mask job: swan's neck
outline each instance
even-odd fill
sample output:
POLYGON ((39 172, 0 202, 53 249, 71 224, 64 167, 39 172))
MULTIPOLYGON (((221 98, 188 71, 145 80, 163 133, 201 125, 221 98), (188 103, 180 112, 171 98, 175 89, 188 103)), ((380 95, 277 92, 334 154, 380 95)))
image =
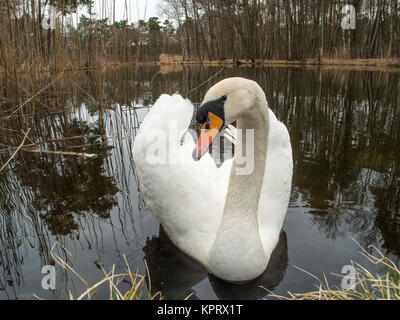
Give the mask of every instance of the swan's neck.
POLYGON ((252 162, 254 166, 253 170, 243 170, 243 156, 239 155, 240 148, 236 149, 231 172, 222 221, 210 254, 211 273, 215 269, 219 274, 226 274, 226 278, 235 281, 247 280, 252 277, 256 277, 264 271, 268 261, 265 257, 258 226, 258 205, 264 176, 269 129, 269 115, 266 101, 255 106, 248 114, 237 121, 237 128, 242 130, 241 142, 243 155, 247 158, 247 167, 252 162), (246 137, 246 130, 253 130, 254 135, 252 140, 251 135, 246 137), (245 154, 246 150, 252 150, 250 143, 254 148, 254 154, 245 154), (244 172, 248 174, 238 174, 244 172))
POLYGON ((227 218, 235 217, 239 214, 241 218, 243 214, 257 217, 257 209, 264 176, 269 128, 268 108, 264 105, 262 108, 258 108, 247 117, 237 121, 237 127, 242 133, 239 137, 241 146, 237 147, 233 161, 230 177, 224 212, 224 217, 227 218))

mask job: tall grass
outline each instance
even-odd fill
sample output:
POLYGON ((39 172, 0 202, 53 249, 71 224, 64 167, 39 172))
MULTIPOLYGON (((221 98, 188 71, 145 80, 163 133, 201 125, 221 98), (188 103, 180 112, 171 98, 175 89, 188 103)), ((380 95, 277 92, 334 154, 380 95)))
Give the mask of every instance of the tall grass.
MULTIPOLYGON (((42 23, 48 16, 48 8, 42 0, 7 0, 0 2, 0 70, 8 76, 13 75, 17 81, 16 72, 23 72, 33 73, 57 70, 63 70, 68 63, 72 69, 88 68, 94 65, 105 64, 112 62, 134 62, 139 52, 137 47, 132 46, 134 40, 140 37, 141 30, 133 30, 115 22, 112 17, 115 17, 114 1, 106 0, 101 0, 99 9, 104 19, 99 20, 94 14, 95 7, 88 7, 85 11, 74 8, 73 12, 69 12, 67 4, 59 9, 55 29, 49 28, 43 28, 42 23), (78 15, 85 14, 86 18, 81 19, 78 15)), ((128 0, 125 0, 125 18, 129 20, 128 0)))
MULTIPOLYGON (((287 300, 400 300, 400 270, 396 263, 388 258, 378 249, 374 246, 367 247, 373 250, 374 254, 369 252, 361 247, 361 254, 375 265, 380 267, 381 272, 377 274, 373 274, 364 267, 359 264, 352 261, 351 264, 356 272, 353 279, 355 284, 348 289, 330 287, 325 279, 325 283, 319 280, 318 290, 305 293, 292 293, 288 292, 288 296, 270 294, 271 297, 287 300)), ((342 275, 336 275, 342 277, 342 275)))
POLYGON ((58 247, 70 258, 75 258, 60 242, 54 243, 50 252, 51 256, 58 265, 66 271, 66 273, 79 279, 87 288, 86 290, 78 295, 74 295, 70 290, 68 291, 70 300, 80 300, 87 299, 89 300, 96 296, 96 292, 101 286, 108 285, 109 291, 109 300, 141 300, 145 299, 148 300, 161 299, 163 298, 160 292, 158 292, 152 296, 150 295, 151 289, 151 284, 149 274, 147 269, 147 276, 132 272, 124 254, 124 259, 126 267, 126 272, 122 273, 115 273, 115 265, 113 265, 110 271, 106 272, 102 266, 100 267, 104 273, 104 278, 94 284, 90 285, 68 262, 55 252, 54 248, 58 247), (122 281, 126 281, 130 283, 130 287, 127 291, 122 291, 119 286, 122 281), (146 290, 145 286, 146 277, 148 281, 147 286, 149 294, 145 294, 146 290))

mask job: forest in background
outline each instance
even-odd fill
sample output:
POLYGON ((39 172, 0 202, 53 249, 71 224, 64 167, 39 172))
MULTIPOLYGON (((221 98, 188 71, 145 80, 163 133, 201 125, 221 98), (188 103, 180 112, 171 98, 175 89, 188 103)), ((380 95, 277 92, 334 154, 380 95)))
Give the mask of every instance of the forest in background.
MULTIPOLYGON (((398 58, 400 51, 400 0, 355 0, 351 1, 321 0, 163 0, 160 7, 163 18, 150 17, 128 24, 127 20, 115 21, 114 0, 102 0, 102 15, 112 18, 97 19, 94 0, 5 0, 0 2, 0 69, 8 75, 21 71, 63 70, 67 65, 71 68, 85 68, 113 63, 133 63, 141 61, 158 61, 161 54, 180 55, 184 61, 234 60, 283 60, 367 58, 398 58), (345 4, 353 4, 356 14, 356 29, 342 29, 341 23, 345 16, 342 11, 345 4), (57 9, 58 18, 54 28, 44 29, 42 25, 49 4, 57 9), (67 23, 67 16, 75 13, 76 24, 67 23), (82 14, 77 18, 78 6, 82 14)), ((129 0, 118 0, 125 2, 127 9, 129 0)))
POLYGON ((400 23, 399 16, 400 0, 358 0, 348 1, 326 0, 192 0, 164 0, 167 4, 166 9, 170 18, 178 23, 177 36, 184 57, 189 60, 260 59, 297 60, 305 59, 386 58, 399 57, 400 49, 400 23), (343 29, 341 24, 347 15, 343 13, 344 5, 354 6, 356 21, 355 29, 343 29))

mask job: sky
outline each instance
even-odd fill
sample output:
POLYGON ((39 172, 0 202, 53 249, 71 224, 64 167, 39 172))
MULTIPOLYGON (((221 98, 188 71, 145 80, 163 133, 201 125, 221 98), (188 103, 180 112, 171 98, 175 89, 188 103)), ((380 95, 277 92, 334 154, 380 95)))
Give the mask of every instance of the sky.
MULTIPOLYGON (((159 16, 160 10, 158 9, 159 5, 164 1, 161 0, 115 0, 115 17, 116 21, 124 20, 127 19, 129 23, 138 21, 140 19, 146 20, 150 17, 155 16, 159 16)), ((103 18, 108 17, 111 23, 113 20, 112 9, 114 5, 114 0, 95 0, 95 10, 97 18, 103 18)))
MULTIPOLYGON (((160 9, 164 5, 164 0, 95 0, 94 10, 96 19, 108 18, 110 23, 113 23, 114 18, 113 13, 114 1, 115 3, 115 21, 128 20, 128 25, 141 19, 146 21, 151 17, 155 16, 160 17, 160 21, 165 21, 160 9)), ((86 7, 79 7, 77 12, 67 17, 64 21, 67 24, 71 23, 75 28, 78 24, 79 18, 82 14, 88 16, 88 11, 86 7)), ((50 7, 52 6, 47 6, 45 10, 46 17, 49 17, 50 7)))

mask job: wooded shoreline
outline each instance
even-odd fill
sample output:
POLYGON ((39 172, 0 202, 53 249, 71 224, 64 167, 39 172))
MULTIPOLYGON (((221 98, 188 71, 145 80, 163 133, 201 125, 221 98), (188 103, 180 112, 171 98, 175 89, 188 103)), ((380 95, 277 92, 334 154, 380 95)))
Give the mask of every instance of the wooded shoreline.
MULTIPOLYGON (((80 66, 75 66, 68 65, 61 68, 55 68, 48 65, 43 65, 34 69, 41 72, 55 72, 68 71, 72 72, 83 71, 104 71, 110 68, 114 68, 140 66, 143 67, 160 66, 165 72, 177 70, 184 67, 275 67, 295 67, 310 68, 333 69, 360 70, 371 70, 396 72, 400 72, 400 59, 394 58, 390 59, 315 59, 293 60, 249 60, 241 59, 234 61, 232 59, 222 60, 205 60, 201 61, 197 60, 173 61, 145 61, 123 62, 114 61, 106 62, 102 61, 89 67, 84 65, 80 66)), ((16 71, 21 74, 30 73, 31 69, 27 70, 23 68, 16 71)), ((0 75, 4 73, 0 68, 0 75)))
POLYGON ((193 65, 216 66, 232 65, 241 66, 254 66, 252 65, 260 66, 281 65, 288 66, 292 65, 297 66, 353 66, 376 67, 400 67, 400 59, 396 58, 390 59, 313 59, 291 60, 250 60, 240 59, 235 61, 231 59, 225 60, 206 60, 202 61, 192 60, 175 62, 177 61, 165 62, 152 62, 157 65, 186 65, 188 66, 193 65))

